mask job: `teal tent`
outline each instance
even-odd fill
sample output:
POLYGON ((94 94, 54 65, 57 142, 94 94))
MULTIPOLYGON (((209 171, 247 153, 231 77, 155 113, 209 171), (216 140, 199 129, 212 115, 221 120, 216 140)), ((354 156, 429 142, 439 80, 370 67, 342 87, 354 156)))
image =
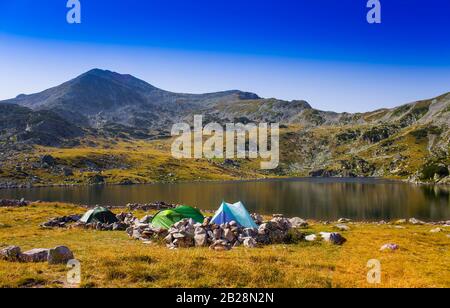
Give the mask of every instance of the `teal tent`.
POLYGON ((221 225, 219 224, 228 223, 232 221, 236 221, 240 226, 247 228, 258 228, 258 227, 246 209, 242 202, 234 203, 236 204, 231 204, 223 202, 221 206, 212 219, 210 223, 221 225))

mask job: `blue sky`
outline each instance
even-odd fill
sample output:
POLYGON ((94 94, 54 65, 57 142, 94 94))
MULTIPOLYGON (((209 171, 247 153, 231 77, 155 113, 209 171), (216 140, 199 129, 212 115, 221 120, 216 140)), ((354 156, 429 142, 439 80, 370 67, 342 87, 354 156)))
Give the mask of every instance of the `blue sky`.
POLYGON ((106 0, 82 0, 82 25, 69 25, 66 21, 66 0, 0 0, 0 99, 10 98, 22 93, 31 93, 56 85, 95 67, 132 74, 162 88, 173 91, 199 93, 232 89, 238 89, 255 92, 264 97, 275 97, 290 100, 303 98, 319 109, 339 111, 366 111, 384 107, 391 107, 412 101, 439 95, 450 90, 450 2, 446 0, 382 0, 382 25, 369 25, 366 20, 366 0, 310 0, 306 1, 268 0, 183 0, 130 0, 126 1, 106 0))

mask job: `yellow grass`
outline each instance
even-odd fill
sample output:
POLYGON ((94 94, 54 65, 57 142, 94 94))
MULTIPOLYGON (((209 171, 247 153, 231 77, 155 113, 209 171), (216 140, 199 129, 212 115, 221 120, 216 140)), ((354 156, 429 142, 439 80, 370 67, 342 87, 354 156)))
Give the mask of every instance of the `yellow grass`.
MULTIPOLYGON (((162 245, 148 245, 129 239, 125 232, 103 232, 80 230, 42 230, 38 225, 52 217, 83 212, 85 210, 74 205, 41 203, 24 208, 0 208, 0 246, 13 245, 21 246, 23 250, 34 248, 49 248, 59 245, 65 245, 71 248, 82 266, 82 287, 264 287, 450 287, 450 240, 446 235, 449 231, 436 234, 429 233, 431 226, 408 226, 404 229, 397 229, 389 225, 384 226, 360 224, 351 225, 351 231, 341 233, 349 240, 342 248, 324 243, 303 243, 269 246, 257 249, 238 248, 228 252, 217 252, 196 248, 173 251, 167 249, 162 245), (376 258, 382 262, 382 283, 378 285, 367 284, 367 260, 376 258), (382 245, 391 242, 399 244, 402 248, 397 252, 383 253, 378 250, 382 245)), ((0 287, 66 287, 65 279, 67 270, 64 266, 52 266, 45 264, 25 264, 0 261, 0 287)), ((314 223, 306 232, 332 231, 334 227, 314 223)), ((145 215, 139 211, 138 216, 145 215)))

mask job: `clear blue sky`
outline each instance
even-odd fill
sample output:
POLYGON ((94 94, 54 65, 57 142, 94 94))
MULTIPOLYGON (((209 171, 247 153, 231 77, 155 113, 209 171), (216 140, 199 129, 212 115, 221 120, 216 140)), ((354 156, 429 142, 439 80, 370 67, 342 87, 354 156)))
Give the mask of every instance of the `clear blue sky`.
POLYGON ((132 74, 162 88, 173 91, 198 93, 232 89, 238 89, 255 92, 264 97, 275 97, 285 99, 305 99, 318 109, 341 111, 365 111, 385 107, 391 107, 419 99, 432 97, 450 91, 450 0, 382 0, 382 25, 371 25, 366 22, 366 0, 277 0, 126 0, 82 0, 82 25, 70 25, 66 23, 66 0, 0 0, 0 99, 10 98, 22 93, 32 93, 58 84, 95 67, 132 74))

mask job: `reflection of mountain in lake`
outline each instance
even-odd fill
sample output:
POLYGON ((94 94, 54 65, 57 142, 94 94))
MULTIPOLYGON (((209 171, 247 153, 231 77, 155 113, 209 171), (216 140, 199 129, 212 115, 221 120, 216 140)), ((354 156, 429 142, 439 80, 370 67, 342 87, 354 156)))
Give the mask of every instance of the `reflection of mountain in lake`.
POLYGON ((230 202, 242 200, 251 211, 265 214, 282 213, 288 216, 299 216, 303 218, 329 220, 344 217, 360 220, 387 220, 416 217, 420 219, 433 221, 450 219, 450 192, 448 187, 440 186, 419 186, 402 183, 377 180, 333 179, 304 179, 298 180, 246 182, 165 184, 133 186, 113 186, 58 188, 45 188, 26 190, 0 190, 0 198, 14 198, 25 197, 26 199, 52 201, 62 201, 85 204, 124 205, 130 202, 164 201, 191 205, 206 209, 216 209, 223 200, 230 202))

